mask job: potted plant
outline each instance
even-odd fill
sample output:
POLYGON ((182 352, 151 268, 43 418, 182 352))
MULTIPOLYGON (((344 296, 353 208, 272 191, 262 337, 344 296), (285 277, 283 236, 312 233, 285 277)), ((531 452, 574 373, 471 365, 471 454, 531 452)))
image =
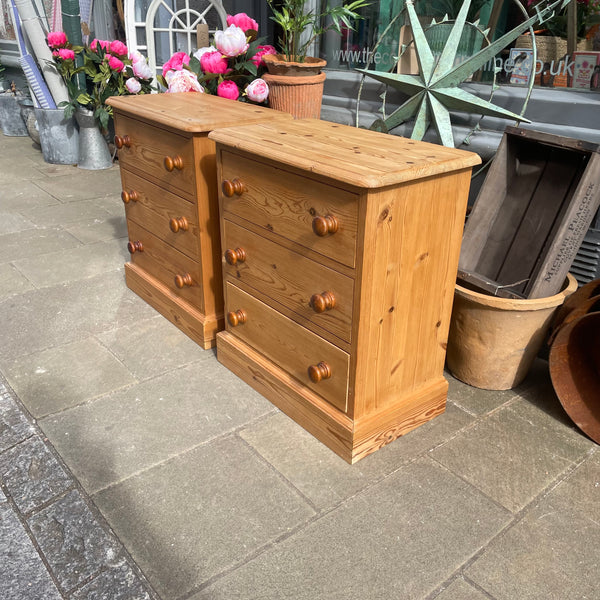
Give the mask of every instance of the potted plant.
POLYGON ((326 76, 322 69, 327 65, 325 60, 307 55, 312 43, 327 31, 332 30, 342 34, 342 27, 353 29, 352 21, 362 18, 357 11, 369 4, 366 0, 355 0, 347 4, 331 5, 326 1, 322 10, 318 12, 309 8, 304 0, 285 0, 277 3, 273 0, 267 0, 273 14, 272 19, 279 27, 281 32, 279 44, 281 50, 279 54, 265 56, 264 60, 268 71, 263 77, 270 89, 269 106, 290 113, 297 118, 319 118, 324 81, 326 76))

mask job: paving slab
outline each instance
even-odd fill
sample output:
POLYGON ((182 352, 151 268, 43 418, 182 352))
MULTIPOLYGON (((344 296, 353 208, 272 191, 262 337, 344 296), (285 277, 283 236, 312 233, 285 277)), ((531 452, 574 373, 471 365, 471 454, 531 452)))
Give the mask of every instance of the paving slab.
POLYGON ((117 358, 93 337, 37 352, 17 358, 11 361, 0 360, 0 367, 9 382, 27 408, 37 419, 76 405, 118 389, 134 384, 137 380, 117 358))
POLYGON ((4 211, 11 211, 16 213, 20 213, 25 210, 45 206, 59 204, 60 201, 40 188, 37 184, 35 180, 30 181, 19 181, 18 185, 14 185, 8 194, 6 191, 0 191, 1 204, 4 211))
POLYGON ((29 518, 28 523, 52 571, 63 591, 67 592, 105 568, 117 565, 124 559, 122 547, 114 536, 101 527, 78 491, 73 490, 58 501, 29 518))
POLYGON ((193 450, 95 495, 94 501, 159 594, 166 599, 175 599, 279 537, 294 529, 314 515, 314 510, 266 464, 261 460, 241 441, 232 436, 193 450))
POLYGON ((272 405, 218 362, 203 360, 123 390, 40 420, 39 425, 89 494, 101 489, 216 437, 231 431, 273 410, 272 405))
POLYGON ((93 244, 97 242, 106 241, 114 239, 122 240, 123 248, 126 248, 128 234, 124 210, 121 216, 112 215, 104 219, 95 218, 87 219, 71 224, 64 229, 84 244, 93 244))
POLYGON ((34 435, 5 452, 0 454, 0 479, 4 484, 21 513, 27 513, 45 504, 74 485, 73 480, 64 470, 58 461, 38 435, 34 435))
POLYGON ((589 450, 591 442, 573 429, 553 419, 541 409, 524 400, 519 400, 478 422, 472 427, 460 433, 447 443, 432 451, 431 456, 458 475, 468 481, 512 511, 517 512, 530 502, 564 471, 589 450))
POLYGON ((35 427, 23 413, 1 380, 0 381, 0 452, 1 452, 28 438, 36 433, 35 427))
POLYGON ((66 174, 62 176, 48 177, 38 182, 39 186, 48 193, 62 201, 68 203, 83 201, 92 198, 103 198, 109 196, 120 195, 121 191, 120 171, 118 165, 113 165, 110 169, 95 171, 77 169, 76 175, 66 174))
POLYGON ((89 199, 89 193, 85 198, 77 201, 33 208, 23 210, 22 213, 27 219, 31 220, 34 224, 47 227, 54 226, 66 226, 83 220, 92 218, 99 219, 105 219, 109 217, 109 213, 97 204, 93 199, 89 199))
POLYGON ((0 301, 4 300, 4 299, 24 292, 35 288, 33 284, 11 264, 6 263, 4 264, 0 264, 0 301))
MULTIPOLYGON (((10 212, 0 212, 0 236, 10 233, 20 232, 29 229, 35 228, 35 225, 30 221, 24 217, 18 214, 10 212)), ((6 209, 3 205, 2 209, 6 209)))
POLYGON ((473 420, 471 416, 449 403, 446 412, 353 465, 348 464, 284 414, 280 412, 259 421, 241 431, 239 435, 257 451, 320 509, 337 504, 384 477, 455 434, 473 420))
POLYGON ((594 599, 600 597, 600 518, 600 459, 597 451, 596 456, 587 460, 540 502, 517 523, 492 543, 466 572, 467 576, 498 600, 518 600, 579 599, 594 599))
POLYGON ((125 326, 102 333, 97 334, 98 340, 112 352, 129 370, 139 380, 148 379, 193 362, 204 360, 216 361, 214 350, 205 350, 193 341, 186 335, 161 315, 154 317, 131 326, 125 326))
POLYGON ((156 311, 135 294, 126 288, 122 271, 115 271, 85 280, 31 291, 0 301, 0 312, 3 316, 3 326, 0 330, 0 358, 13 358, 85 338, 93 334, 136 322, 157 315, 156 311))
POLYGON ((3 155, 0 159, 0 172, 2 172, 2 181, 5 185, 19 183, 24 180, 43 180, 46 176, 36 168, 36 163, 27 156, 19 153, 9 156, 3 155))
POLYGON ((8 503, 0 503, 0 599, 5 600, 25 600, 32 599, 55 600, 62 600, 62 597, 54 583, 28 535, 8 503))
POLYGON ((255 598, 274 600, 289 598, 296 600, 367 598, 371 600, 398 598, 413 600, 426 597, 451 576, 458 568, 502 529, 510 518, 510 514, 465 482, 428 459, 419 459, 345 503, 338 509, 328 513, 294 535, 271 547, 255 558, 191 596, 190 600, 227 600, 255 598))
POLYGON ((15 233, 7 234, 0 236, 0 263, 4 263, 32 256, 36 256, 50 252, 74 248, 81 245, 81 242, 67 232, 58 227, 42 227, 15 233))
POLYGON ((122 563, 100 574, 88 584, 75 592, 71 596, 71 600, 152 600, 144 585, 130 566, 126 563, 122 563))
POLYGON ((455 580, 439 594, 435 596, 435 600, 493 600, 489 594, 482 592, 472 585, 461 578, 455 579, 455 580))
POLYGON ((111 271, 122 270, 124 264, 130 256, 127 251, 126 244, 119 240, 111 240, 97 243, 40 255, 13 261, 14 266, 38 288, 87 279, 111 271))

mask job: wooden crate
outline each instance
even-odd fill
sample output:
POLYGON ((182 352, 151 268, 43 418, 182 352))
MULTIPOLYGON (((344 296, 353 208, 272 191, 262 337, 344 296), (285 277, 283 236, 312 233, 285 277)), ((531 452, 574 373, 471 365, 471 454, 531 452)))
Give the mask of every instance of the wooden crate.
POLYGON ((495 158, 465 226, 458 273, 470 287, 500 296, 535 298, 547 297, 559 292, 574 259, 600 203, 600 145, 559 136, 507 126, 495 158))

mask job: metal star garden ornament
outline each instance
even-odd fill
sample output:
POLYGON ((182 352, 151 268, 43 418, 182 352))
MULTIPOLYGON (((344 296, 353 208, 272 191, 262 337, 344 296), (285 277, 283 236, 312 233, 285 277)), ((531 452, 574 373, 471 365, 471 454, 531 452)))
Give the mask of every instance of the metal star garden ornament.
POLYGON ((419 68, 419 75, 384 73, 363 69, 359 71, 404 93, 412 96, 384 121, 388 131, 411 118, 416 117, 411 139, 421 140, 433 120, 443 146, 454 147, 449 110, 453 110, 512 119, 522 122, 530 122, 523 117, 478 97, 458 86, 534 23, 542 23, 553 16, 556 8, 561 9, 573 0, 557 0, 547 3, 544 7, 536 6, 536 14, 518 26, 458 65, 454 64, 471 0, 464 0, 442 53, 436 61, 419 22, 412 0, 406 0, 406 8, 413 36, 419 68))

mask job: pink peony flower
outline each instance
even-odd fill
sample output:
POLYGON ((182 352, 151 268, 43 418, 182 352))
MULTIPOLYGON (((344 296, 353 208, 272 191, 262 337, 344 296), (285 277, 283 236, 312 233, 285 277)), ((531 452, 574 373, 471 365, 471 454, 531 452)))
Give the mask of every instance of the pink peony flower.
POLYGON ((125 85, 128 91, 132 94, 136 94, 140 92, 141 90, 141 83, 134 77, 130 77, 125 83, 125 85))
POLYGON ((249 100, 253 102, 262 103, 268 98, 269 90, 267 83, 262 79, 259 78, 252 81, 246 88, 245 92, 249 100))
POLYGON ((218 85, 217 90, 217 95, 224 98, 232 100, 237 100, 240 94, 238 86, 234 82, 229 80, 225 80, 218 85))
POLYGON ((98 44, 99 46, 107 52, 110 48, 110 42, 103 40, 94 39, 90 44, 90 49, 96 52, 98 48, 97 49, 98 44))
POLYGON ((110 55, 108 58, 108 63, 111 69, 117 72, 121 72, 124 68, 124 63, 120 60, 114 56, 110 55))
POLYGON ((141 59, 136 58, 136 60, 132 62, 132 69, 134 76, 140 79, 152 79, 153 73, 145 58, 140 53, 141 59))
POLYGON ((258 47, 257 52, 251 59, 254 64, 258 67, 264 64, 262 56, 270 54, 277 54, 277 50, 273 46, 269 45, 262 45, 258 47))
POLYGON ((245 32, 251 30, 258 31, 258 23, 247 15, 246 13, 239 13, 235 15, 227 15, 227 25, 235 25, 240 28, 245 32))
POLYGON ((50 48, 59 48, 67 45, 67 38, 65 33, 59 31, 57 32, 49 32, 47 38, 47 43, 50 48))
POLYGON ((201 60, 201 58, 204 54, 208 53, 215 52, 217 51, 215 47, 211 46, 207 47, 201 48, 192 54, 196 59, 201 60))
POLYGON ((248 49, 249 45, 247 41, 245 32, 242 29, 235 25, 230 25, 225 31, 216 31, 214 35, 215 45, 220 52, 226 56, 233 57, 238 56, 243 53, 248 49))
POLYGON ((69 49, 63 48, 62 48, 58 50, 58 56, 63 60, 73 60, 75 59, 75 55, 73 51, 69 49))
POLYGON ((204 92, 203 88, 198 81, 196 74, 188 70, 181 70, 179 71, 171 71, 166 78, 168 82, 168 93, 185 92, 204 92))
POLYGON ((185 63, 185 65, 189 64, 190 59, 189 55, 184 52, 175 52, 171 57, 163 66, 163 78, 169 70, 182 70, 185 63))
POLYGON ((204 53, 200 58, 201 69, 206 73, 225 73, 228 69, 228 64, 226 59, 217 51, 204 53))
POLYGON ((115 40, 110 43, 110 52, 117 56, 127 56, 128 52, 127 46, 122 42, 118 40, 115 40))

